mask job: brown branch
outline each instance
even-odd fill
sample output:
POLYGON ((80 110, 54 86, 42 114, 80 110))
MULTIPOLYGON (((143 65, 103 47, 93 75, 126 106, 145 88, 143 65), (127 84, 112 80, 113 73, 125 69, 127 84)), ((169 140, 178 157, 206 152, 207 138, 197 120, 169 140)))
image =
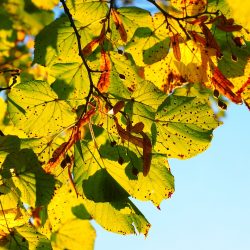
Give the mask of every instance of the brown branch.
MULTIPOLYGON (((87 71, 90 85, 90 89, 88 94, 86 98, 86 104, 84 109, 80 117, 80 118, 84 116, 86 114, 88 105, 89 102, 94 90, 95 90, 100 97, 111 107, 112 107, 111 103, 110 102, 98 89, 94 84, 93 82, 92 75, 90 75, 94 72, 99 72, 101 71, 92 70, 89 66, 82 52, 81 37, 81 36, 78 31, 74 22, 72 15, 69 10, 64 0, 60 0, 64 9, 65 14, 68 16, 70 23, 73 29, 76 36, 78 47, 78 55, 80 56, 87 71)), ((111 8, 114 2, 114 1, 111 0, 110 4, 111 8)))
POLYGON ((176 17, 166 11, 159 5, 154 1, 156 0, 147 0, 148 2, 152 4, 167 18, 171 18, 175 20, 179 23, 178 21, 182 21, 193 18, 197 18, 202 15, 206 14, 211 15, 218 15, 220 11, 218 10, 214 12, 208 12, 206 7, 205 11, 192 16, 178 17, 176 17))

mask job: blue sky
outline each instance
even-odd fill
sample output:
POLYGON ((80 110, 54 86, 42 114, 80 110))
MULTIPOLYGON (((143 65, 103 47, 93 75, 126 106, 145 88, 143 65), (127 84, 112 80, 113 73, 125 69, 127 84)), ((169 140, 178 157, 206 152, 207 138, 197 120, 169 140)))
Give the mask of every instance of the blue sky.
POLYGON ((245 106, 232 104, 228 108, 227 116, 224 120, 224 124, 215 131, 213 140, 209 149, 202 154, 191 159, 183 161, 179 160, 170 160, 171 170, 175 177, 176 190, 172 198, 162 203, 160 212, 151 203, 135 202, 151 223, 152 227, 146 240, 143 236, 121 236, 104 231, 100 226, 96 225, 97 233, 96 245, 95 250, 136 250, 140 249, 147 250, 164 250, 168 249, 173 250, 250 250, 250 198, 249 194, 250 190, 250 151, 249 147, 250 135, 249 131, 250 125, 250 119, 249 112, 245 106))

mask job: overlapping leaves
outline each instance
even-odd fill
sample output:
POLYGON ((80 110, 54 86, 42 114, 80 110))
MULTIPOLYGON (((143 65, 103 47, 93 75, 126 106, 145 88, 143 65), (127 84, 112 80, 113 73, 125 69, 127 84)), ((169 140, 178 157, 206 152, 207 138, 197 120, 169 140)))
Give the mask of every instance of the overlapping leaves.
MULTIPOLYGON (((246 102, 249 108, 249 43, 242 27, 229 17, 225 1, 210 1, 206 10, 206 1, 170 1, 171 6, 155 5, 161 12, 154 14, 136 7, 115 8, 112 1, 72 0, 62 2, 65 14, 45 27, 39 18, 31 34, 35 34, 43 27, 35 39, 34 63, 45 66, 43 79, 50 79, 49 83, 37 80, 27 81, 21 76, 21 83, 15 85, 8 91, 7 104, 8 119, 0 118, 0 161, 1 165, 0 194, 2 212, 0 216, 1 223, 6 225, 0 227, 0 242, 5 248, 56 249, 66 248, 79 249, 84 245, 84 249, 93 249, 95 234, 89 220, 94 219, 106 230, 122 234, 141 233, 146 236, 151 225, 129 198, 153 202, 156 207, 165 199, 170 198, 174 190, 174 179, 167 161, 168 157, 184 159, 195 156, 208 148, 212 139, 213 131, 220 123, 211 107, 209 91, 204 91, 204 86, 215 91, 215 96, 223 95, 236 103, 246 102), (203 84, 199 90, 191 86, 197 83, 203 84), (28 226, 26 222, 30 217, 34 227, 28 226), (31 205, 29 214, 24 208, 31 205), (216 9, 223 5, 220 13, 216 9), (2 129, 8 123, 8 129, 2 129)), ((6 56, 17 35, 11 31, 11 20, 6 21, 0 28, 6 28, 9 33, 5 33, 4 46, 1 52, 6 56)), ((33 0, 34 4, 42 9, 50 9, 57 1, 49 3, 33 0)), ((21 13, 27 4, 22 2, 19 9, 14 9, 10 1, 5 1, 13 13, 21 13)), ((35 19, 35 12, 28 18, 26 12, 25 21, 35 19)), ((7 105, 1 101, 1 107, 7 105)))

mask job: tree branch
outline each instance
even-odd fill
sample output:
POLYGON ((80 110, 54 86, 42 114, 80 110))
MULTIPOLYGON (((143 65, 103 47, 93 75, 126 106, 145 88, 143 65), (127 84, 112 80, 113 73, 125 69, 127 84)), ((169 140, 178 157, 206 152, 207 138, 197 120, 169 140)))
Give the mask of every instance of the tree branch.
MULTIPOLYGON (((73 29, 76 36, 78 47, 78 55, 80 56, 87 71, 88 76, 89 80, 90 87, 89 92, 86 98, 86 104, 83 112, 80 117, 84 116, 86 114, 88 105, 89 102, 94 90, 98 93, 98 95, 102 97, 109 106, 111 105, 112 106, 111 104, 104 95, 100 92, 96 86, 94 86, 94 85, 91 73, 96 72, 97 72, 96 70, 92 70, 89 66, 82 52, 81 37, 77 29, 72 16, 64 0, 60 0, 64 9, 65 14, 68 16, 70 23, 73 29)), ((113 2, 112 0, 111 3, 113 2)))

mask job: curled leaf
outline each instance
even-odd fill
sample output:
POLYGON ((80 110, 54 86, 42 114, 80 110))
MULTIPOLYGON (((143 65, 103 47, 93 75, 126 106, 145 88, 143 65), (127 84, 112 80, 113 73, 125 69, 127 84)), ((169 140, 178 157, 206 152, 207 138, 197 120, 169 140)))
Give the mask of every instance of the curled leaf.
POLYGON ((220 92, 227 97, 232 101, 238 104, 238 103, 242 103, 242 99, 240 95, 239 94, 235 94, 232 90, 234 87, 234 86, 222 73, 217 67, 215 67, 213 76, 211 80, 215 88, 219 90, 219 92, 220 92))
POLYGON ((100 69, 102 72, 98 82, 97 87, 101 93, 107 92, 108 89, 110 84, 110 78, 111 64, 110 59, 106 52, 103 49, 101 52, 101 62, 100 69))
POLYGON ((113 109, 113 113, 112 111, 113 115, 115 115, 124 108, 125 102, 123 101, 119 101, 114 105, 113 109))
POLYGON ((116 26, 116 28, 119 32, 121 38, 123 42, 127 42, 127 33, 125 29, 121 19, 119 15, 119 12, 114 9, 112 9, 111 12, 114 22, 116 26))
POLYGON ((97 38, 93 40, 86 45, 82 50, 82 52, 83 56, 87 56, 89 55, 98 47, 100 40, 101 39, 97 38))
POLYGON ((174 54, 175 57, 177 61, 180 61, 181 59, 181 53, 179 44, 179 40, 180 36, 179 34, 176 34, 172 36, 171 35, 170 39, 174 54))
POLYGON ((150 170, 151 163, 152 157, 152 146, 151 141, 147 135, 143 132, 139 133, 143 136, 143 175, 146 176, 147 176, 150 170))
POLYGON ((72 131, 69 140, 58 147, 53 154, 53 156, 45 167, 45 171, 48 173, 49 173, 57 166, 62 162, 65 157, 67 152, 78 140, 82 139, 83 133, 84 133, 83 130, 84 125, 88 124, 91 118, 95 113, 95 109, 93 108, 92 108, 81 118, 75 126, 71 128, 72 131))
POLYGON ((203 24, 200 24, 201 29, 206 39, 206 44, 208 47, 216 49, 217 53, 216 52, 218 58, 219 57, 221 56, 221 50, 218 43, 217 42, 214 36, 210 30, 206 25, 202 23, 203 24))

